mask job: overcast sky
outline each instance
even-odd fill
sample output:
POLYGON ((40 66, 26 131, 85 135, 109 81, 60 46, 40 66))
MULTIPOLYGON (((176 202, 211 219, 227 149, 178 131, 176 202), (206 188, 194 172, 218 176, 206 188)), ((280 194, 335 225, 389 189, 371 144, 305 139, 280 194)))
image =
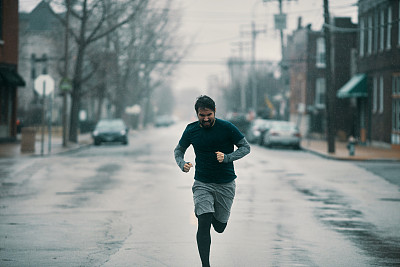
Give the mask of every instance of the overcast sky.
MULTIPOLYGON (((281 55, 279 31, 274 30, 273 16, 279 12, 278 0, 270 0, 266 2, 262 0, 176 0, 182 11, 182 24, 181 33, 188 40, 194 40, 192 49, 179 68, 174 78, 174 89, 197 88, 202 92, 206 92, 207 78, 212 75, 216 75, 222 79, 227 78, 227 69, 225 63, 229 56, 239 56, 238 42, 244 42, 248 44, 244 46, 243 55, 249 58, 250 54, 251 34, 250 36, 251 23, 254 19, 257 29, 267 31, 257 35, 256 50, 256 56, 258 60, 279 60, 281 55)), ((283 0, 283 12, 287 14, 288 18, 286 34, 290 34, 297 26, 298 16, 302 17, 303 25, 312 24, 312 30, 320 30, 323 22, 323 0, 283 0)), ((331 17, 352 17, 353 23, 357 23, 357 0, 329 0, 331 17)), ((41 0, 20 0, 20 11, 31 11, 41 0)))

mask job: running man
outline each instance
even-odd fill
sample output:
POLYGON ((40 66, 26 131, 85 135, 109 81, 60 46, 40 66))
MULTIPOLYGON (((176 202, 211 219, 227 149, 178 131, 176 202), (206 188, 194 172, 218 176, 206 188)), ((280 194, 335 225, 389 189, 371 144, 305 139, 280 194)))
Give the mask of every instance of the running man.
POLYGON ((195 180, 192 188, 195 214, 198 220, 198 228, 196 237, 198 249, 201 258, 202 266, 210 266, 209 260, 211 241, 210 229, 212 225, 216 232, 221 233, 225 230, 230 214, 231 207, 234 199, 236 186, 235 181, 236 176, 234 170, 233 161, 240 159, 250 152, 250 147, 243 134, 231 123, 227 121, 215 118, 215 102, 208 96, 203 95, 198 97, 195 105, 198 121, 188 124, 177 146, 174 151, 175 159, 178 165, 183 172, 188 172, 193 167, 192 163, 184 161, 184 155, 188 147, 192 145, 196 154, 195 180), (238 147, 234 151, 234 145, 238 147))

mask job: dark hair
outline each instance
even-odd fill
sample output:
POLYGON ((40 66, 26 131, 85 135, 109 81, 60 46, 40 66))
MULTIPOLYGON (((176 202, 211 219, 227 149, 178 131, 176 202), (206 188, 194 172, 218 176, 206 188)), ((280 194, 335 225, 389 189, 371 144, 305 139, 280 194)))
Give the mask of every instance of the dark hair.
POLYGON ((215 104, 214 100, 209 97, 205 95, 202 95, 198 97, 196 102, 195 105, 195 109, 197 114, 198 112, 199 109, 203 109, 207 108, 215 112, 215 104))

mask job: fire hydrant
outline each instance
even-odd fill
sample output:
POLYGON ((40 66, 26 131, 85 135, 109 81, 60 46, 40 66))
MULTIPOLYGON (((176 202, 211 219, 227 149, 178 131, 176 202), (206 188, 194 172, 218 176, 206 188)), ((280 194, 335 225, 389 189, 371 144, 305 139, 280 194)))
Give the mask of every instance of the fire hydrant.
POLYGON ((349 150, 349 154, 350 156, 354 156, 355 152, 355 147, 356 141, 354 137, 352 136, 350 136, 348 140, 347 149, 349 150))

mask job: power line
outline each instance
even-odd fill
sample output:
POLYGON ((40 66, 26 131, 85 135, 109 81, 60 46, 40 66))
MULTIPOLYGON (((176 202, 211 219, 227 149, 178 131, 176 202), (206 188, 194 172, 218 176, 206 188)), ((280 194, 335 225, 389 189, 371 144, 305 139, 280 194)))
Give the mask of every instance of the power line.
MULTIPOLYGON (((202 22, 204 22, 204 20, 248 20, 250 16, 249 15, 248 13, 236 12, 226 12, 204 11, 193 11, 195 12, 190 12, 191 14, 187 16, 190 16, 190 20, 197 20, 197 19, 202 22), (204 16, 209 16, 207 15, 219 15, 218 17, 206 17, 204 16), (228 15, 227 17, 224 17, 220 15, 228 15), (230 15, 235 16, 233 17, 229 17, 230 15), (198 18, 196 17, 199 16, 198 18)), ((320 12, 322 11, 322 7, 317 7, 319 8, 315 8, 295 11, 287 11, 286 14, 291 15, 307 13, 316 12, 320 12)), ((353 8, 357 6, 355 2, 352 4, 342 5, 333 7, 337 12, 339 8, 340 9, 349 8, 353 8)), ((272 16, 276 14, 276 12, 268 12, 263 15, 269 16, 273 17, 272 16)), ((185 18, 185 15, 182 16, 185 18)))
MULTIPOLYGON (((197 65, 226 65, 228 64, 228 60, 224 61, 212 61, 214 60, 206 61, 186 60, 182 60, 184 61, 181 61, 177 64, 197 65)), ((278 63, 278 61, 270 60, 257 60, 256 59, 255 64, 260 65, 274 64, 278 63)), ((250 64, 253 62, 250 60, 240 60, 232 64, 250 64)), ((173 63, 173 61, 169 61, 165 60, 167 61, 158 61, 156 62, 167 63, 173 63)))
POLYGON ((231 37, 222 39, 215 40, 207 42, 202 42, 192 44, 196 46, 211 45, 224 42, 229 41, 236 40, 240 38, 236 36, 235 37, 231 37))
MULTIPOLYGON (((203 16, 208 15, 217 15, 219 16, 215 18, 218 19, 216 18, 224 19, 220 16, 223 15, 231 15, 236 17, 240 16, 241 17, 249 16, 250 15, 246 12, 228 12, 208 11, 192 11, 190 15, 192 18, 194 14, 195 15, 199 15, 201 20, 202 19, 206 18, 203 16)), ((322 7, 317 7, 319 8, 305 9, 306 10, 290 11, 286 12, 286 14, 293 14, 304 13, 320 11, 322 10, 322 7)), ((337 9, 342 8, 353 8, 357 6, 356 2, 354 2, 356 3, 337 6, 332 6, 331 8, 337 9)), ((264 14, 272 16, 277 13, 275 12, 268 12, 264 14)))

